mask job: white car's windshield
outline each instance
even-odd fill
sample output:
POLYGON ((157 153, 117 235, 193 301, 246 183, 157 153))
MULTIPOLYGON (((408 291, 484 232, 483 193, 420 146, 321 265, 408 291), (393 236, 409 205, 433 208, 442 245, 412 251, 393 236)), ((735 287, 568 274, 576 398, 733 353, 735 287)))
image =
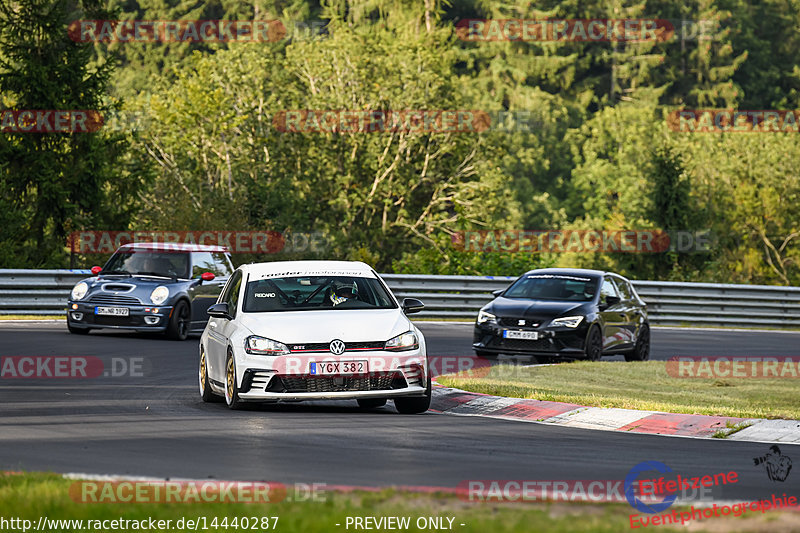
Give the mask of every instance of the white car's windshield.
POLYGON ((304 310, 391 309, 398 307, 378 280, 374 278, 342 276, 301 276, 271 278, 247 282, 243 312, 272 312, 304 310))

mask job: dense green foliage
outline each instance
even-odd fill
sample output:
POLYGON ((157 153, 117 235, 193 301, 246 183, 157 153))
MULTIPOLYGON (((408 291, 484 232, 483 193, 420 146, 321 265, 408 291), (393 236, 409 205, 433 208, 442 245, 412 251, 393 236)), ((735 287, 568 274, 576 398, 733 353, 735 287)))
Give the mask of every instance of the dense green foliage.
MULTIPOLYGON (((0 214, 0 265, 7 267, 45 267, 63 265, 66 236, 71 230, 84 227, 128 225, 143 174, 132 176, 125 170, 130 142, 124 135, 117 133, 9 133, 0 135, 0 214)), ((113 63, 94 61, 91 46, 77 44, 67 36, 65 21, 79 13, 86 18, 108 18, 112 15, 95 0, 83 0, 77 8, 68 0, 28 0, 20 3, 0 3, 0 109, 35 110, 95 110, 107 115, 114 108, 107 95, 113 63)))
MULTIPOLYGON (((539 2, 370 0, 225 2, 218 0, 112 0, 104 7, 124 19, 163 20, 173 19, 282 20, 287 38, 258 43, 119 43, 66 46, 81 58, 58 66, 17 54, 14 44, 27 39, 6 22, 0 29, 0 94, 6 107, 65 108, 79 103, 51 98, 91 86, 80 106, 100 108, 118 101, 147 119, 123 140, 110 134, 53 138, 84 155, 81 165, 65 165, 62 147, 35 146, 47 136, 2 135, 0 180, 9 193, 0 198, 0 262, 5 266, 63 266, 68 259, 57 243, 65 229, 234 230, 321 231, 330 239, 326 257, 361 259, 398 272, 511 274, 544 264, 614 269, 635 278, 707 280, 722 282, 800 284, 798 210, 800 151, 797 133, 682 133, 669 130, 667 113, 682 108, 800 109, 800 0, 581 1, 568 0, 539 2), (458 231, 482 229, 655 229, 711 233, 714 246, 702 252, 626 253, 513 253, 460 251, 451 243, 458 231), (273 122, 283 110, 478 110, 529 114, 528 128, 510 118, 507 127, 478 132, 282 132, 273 122), (664 41, 549 42, 469 41, 456 31, 457 22, 467 18, 490 19, 656 18, 674 20, 676 34, 664 41), (11 80, 30 71, 53 74, 44 94, 11 80), (98 96, 115 57, 121 59, 103 99, 98 96), (700 36, 694 27, 681 21, 705 21, 700 36), (40 241, 35 255, 24 246, 40 241), (70 78, 55 74, 70 67, 70 78)), ((44 0, 14 0, 1 18, 46 12, 44 0)), ((48 11, 50 17, 62 17, 62 32, 71 19, 89 18, 85 0, 82 14, 48 11)), ((68 43, 54 18, 43 30, 51 41, 68 43)))

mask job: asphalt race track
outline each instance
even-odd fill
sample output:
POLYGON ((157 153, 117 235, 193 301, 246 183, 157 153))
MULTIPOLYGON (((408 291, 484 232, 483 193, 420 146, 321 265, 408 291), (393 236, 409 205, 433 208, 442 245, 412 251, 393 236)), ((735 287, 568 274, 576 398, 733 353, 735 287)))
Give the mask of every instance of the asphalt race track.
MULTIPOLYGON (((377 486, 412 485, 451 487, 470 479, 585 480, 622 480, 633 466, 645 460, 661 461, 685 477, 736 471, 740 482, 714 489, 714 500, 753 499, 800 492, 800 475, 789 476, 785 483, 770 482, 763 468, 753 465, 753 458, 767 452, 768 444, 652 436, 554 427, 539 424, 437 414, 399 416, 391 405, 371 412, 358 410, 355 402, 290 404, 275 406, 258 406, 234 413, 221 404, 202 404, 197 391, 197 338, 180 343, 155 337, 103 331, 84 336, 69 335, 64 324, 0 324, 0 356, 97 356, 107 369, 136 361, 139 375, 88 379, 0 379, 0 470, 35 470, 159 477, 320 483, 377 486)), ((653 358, 666 359, 675 355, 800 355, 800 333, 658 329, 653 331, 653 358)), ((432 355, 470 355, 471 325, 462 324, 421 324, 432 355)), ((780 445, 784 454, 800 462, 800 446, 780 445)))

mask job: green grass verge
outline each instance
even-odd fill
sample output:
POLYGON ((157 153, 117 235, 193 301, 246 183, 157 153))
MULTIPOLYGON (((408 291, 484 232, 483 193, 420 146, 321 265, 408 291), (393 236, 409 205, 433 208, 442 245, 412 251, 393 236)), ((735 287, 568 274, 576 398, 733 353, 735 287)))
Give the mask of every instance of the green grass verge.
MULTIPOLYGON (((619 532, 629 528, 630 507, 624 504, 555 503, 533 504, 508 503, 496 504, 465 502, 452 495, 440 494, 435 495, 401 492, 389 488, 380 492, 326 493, 325 502, 286 501, 270 504, 187 503, 159 504, 109 504, 76 503, 70 498, 69 487, 74 481, 49 474, 27 474, 21 475, 0 476, 0 516, 25 518, 36 522, 41 515, 53 519, 107 519, 111 518, 140 519, 150 517, 157 519, 172 519, 206 517, 208 525, 212 518, 279 516, 276 531, 293 533, 345 531, 346 517, 351 516, 410 516, 413 525, 418 517, 433 516, 454 517, 453 529, 460 532, 487 533, 544 531, 553 532, 619 532)), ((57 531, 78 531, 68 528, 57 531)), ((415 526, 409 531, 419 531, 415 526)))
POLYGON ((436 381, 442 385, 492 395, 573 403, 581 405, 748 418, 769 418, 800 419, 800 379, 793 378, 773 379, 682 379, 670 377, 666 372, 666 361, 649 361, 641 363, 602 362, 579 362, 537 367, 525 367, 503 364, 494 366, 484 375, 484 369, 458 375, 439 376, 436 381))
MULTIPOLYGON (((550 533, 583 532, 616 533, 630 529, 631 506, 615 503, 479 503, 463 501, 452 495, 411 493, 388 489, 378 492, 326 493, 325 501, 318 502, 288 501, 270 504, 177 503, 169 504, 125 503, 77 503, 70 498, 70 485, 77 482, 52 474, 33 473, 17 475, 0 475, 0 517, 32 520, 34 526, 42 515, 50 519, 95 520, 117 519, 140 520, 151 517, 156 520, 172 520, 172 525, 181 518, 194 519, 205 516, 208 529, 199 526, 200 531, 239 531, 243 528, 209 527, 214 516, 220 521, 226 516, 230 522, 234 517, 279 517, 275 531, 291 533, 305 533, 345 531, 346 517, 351 516, 409 516, 412 526, 405 531, 421 531, 414 526, 418 517, 453 517, 453 530, 466 533, 528 533, 532 531, 546 531, 550 533)), ((788 531, 800 526, 800 517, 795 513, 771 513, 767 515, 746 515, 740 518, 717 518, 692 524, 692 531, 763 531, 768 522, 772 525, 780 524, 780 530, 788 531)), ((50 533, 82 530, 73 527, 49 528, 50 533)), ((658 531, 678 531, 670 525, 657 527, 658 531)), ((178 531, 174 525, 167 530, 178 531)))

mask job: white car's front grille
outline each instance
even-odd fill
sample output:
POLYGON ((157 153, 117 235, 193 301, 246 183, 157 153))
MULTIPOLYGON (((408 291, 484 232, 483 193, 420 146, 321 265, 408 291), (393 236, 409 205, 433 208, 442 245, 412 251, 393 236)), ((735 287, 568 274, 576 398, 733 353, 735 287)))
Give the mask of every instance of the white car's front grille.
POLYGON ((298 393, 309 393, 351 391, 393 390, 407 387, 406 381, 399 373, 392 374, 382 374, 367 376, 343 376, 339 377, 323 376, 289 376, 276 377, 269 385, 266 391, 273 392, 298 393))

